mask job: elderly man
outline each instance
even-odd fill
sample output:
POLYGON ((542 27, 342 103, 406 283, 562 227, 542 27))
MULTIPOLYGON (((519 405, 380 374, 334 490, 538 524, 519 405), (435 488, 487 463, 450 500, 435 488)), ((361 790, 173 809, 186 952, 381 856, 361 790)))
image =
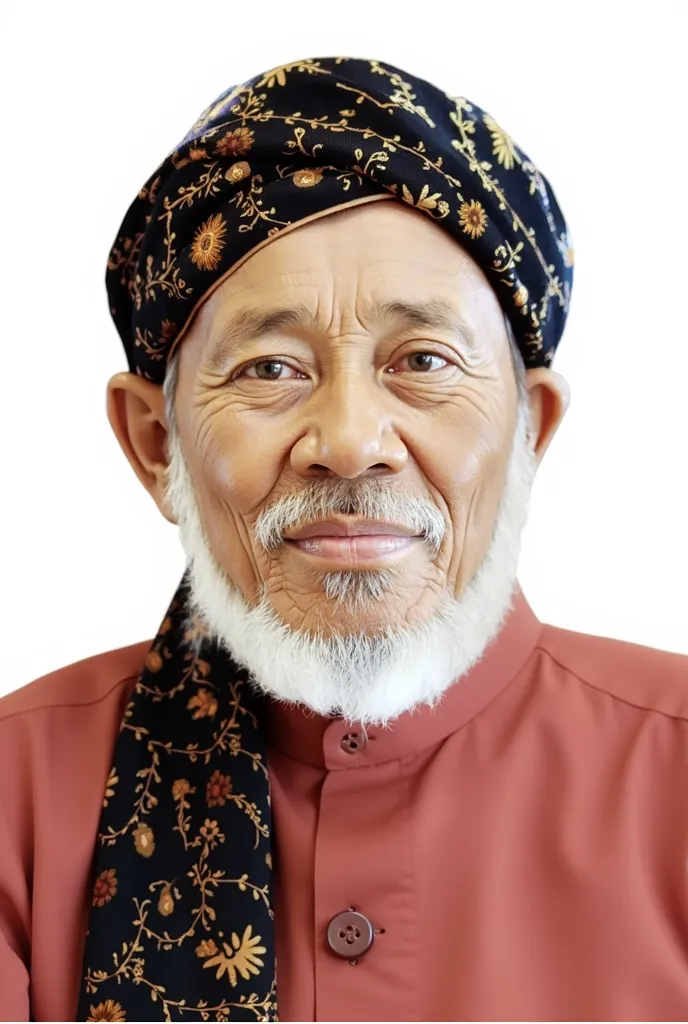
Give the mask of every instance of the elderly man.
POLYGON ((109 418, 128 460, 166 518, 178 523, 189 566, 154 641, 103 654, 39 680, 4 699, 0 707, 0 1007, 5 1019, 119 1021, 187 1020, 399 1021, 684 1019, 688 1008, 688 722, 686 658, 540 625, 516 583, 519 544, 535 470, 567 409, 567 387, 549 367, 567 316, 573 259, 566 225, 547 181, 510 137, 480 108, 377 61, 320 58, 282 66, 220 96, 150 177, 127 213, 107 264, 108 298, 131 370, 109 384, 109 418))

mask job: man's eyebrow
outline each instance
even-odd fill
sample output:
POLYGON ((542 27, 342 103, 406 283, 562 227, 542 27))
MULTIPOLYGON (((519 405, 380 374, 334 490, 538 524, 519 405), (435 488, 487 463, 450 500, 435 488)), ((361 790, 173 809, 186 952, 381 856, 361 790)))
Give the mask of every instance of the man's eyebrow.
POLYGON ((432 298, 413 302, 401 300, 390 301, 377 306, 374 311, 374 318, 379 323, 389 320, 404 323, 412 327, 433 329, 447 331, 458 336, 470 346, 474 344, 474 337, 471 329, 446 300, 439 298, 432 298))
MULTIPOLYGON (((238 311, 212 335, 205 364, 207 370, 221 372, 230 353, 236 354, 238 350, 267 335, 289 327, 315 328, 317 319, 313 311, 303 304, 265 310, 247 309, 238 311)), ((380 328, 386 323, 401 324, 416 328, 426 328, 447 331, 459 337, 470 348, 474 343, 473 332, 444 299, 432 298, 419 301, 393 300, 376 304, 371 311, 370 321, 380 328)))
POLYGON ((212 335, 205 367, 210 370, 221 369, 230 352, 235 352, 243 346, 264 336, 288 327, 314 327, 315 317, 311 310, 305 305, 296 305, 287 307, 279 307, 266 310, 247 309, 238 311, 212 335))

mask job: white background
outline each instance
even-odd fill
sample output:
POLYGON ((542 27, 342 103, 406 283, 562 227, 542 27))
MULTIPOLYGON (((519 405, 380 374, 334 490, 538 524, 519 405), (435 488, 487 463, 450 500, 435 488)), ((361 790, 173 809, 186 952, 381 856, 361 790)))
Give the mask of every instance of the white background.
POLYGON ((304 56, 354 55, 394 62, 482 105, 514 136, 550 179, 572 228, 577 264, 572 315, 554 367, 570 380, 574 397, 568 417, 538 476, 522 559, 521 583, 539 617, 557 625, 688 653, 688 473, 687 204, 688 180, 685 57, 688 5, 536 2, 361 3, 312 0, 175 3, 21 3, 4 16, 2 208, 2 325, 3 603, 4 650, 0 694, 77 658, 153 636, 181 574, 184 561, 174 528, 165 523, 136 480, 112 436, 105 415, 105 381, 126 363, 108 312, 103 281, 106 258, 124 212, 143 182, 211 100, 225 88, 271 66, 304 56))

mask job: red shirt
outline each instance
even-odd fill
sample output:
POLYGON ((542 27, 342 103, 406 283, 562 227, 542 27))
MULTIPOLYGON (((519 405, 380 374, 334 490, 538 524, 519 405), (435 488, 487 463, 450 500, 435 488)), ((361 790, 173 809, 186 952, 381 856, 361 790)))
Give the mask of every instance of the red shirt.
MULTIPOLYGON (((477 666, 449 691, 438 708, 404 715, 389 729, 370 729, 367 738, 346 724, 271 704, 268 717, 275 840, 275 911, 279 1016, 283 1021, 686 1020, 688 1013, 688 658, 540 625, 521 595, 514 611, 477 666), (371 948, 353 965, 331 953, 325 938, 329 919, 350 906, 364 914, 379 931, 371 948)), ((149 642, 87 660, 30 684, 0 701, 0 1020, 74 1020, 91 894, 89 871, 107 776, 122 714, 149 642)))

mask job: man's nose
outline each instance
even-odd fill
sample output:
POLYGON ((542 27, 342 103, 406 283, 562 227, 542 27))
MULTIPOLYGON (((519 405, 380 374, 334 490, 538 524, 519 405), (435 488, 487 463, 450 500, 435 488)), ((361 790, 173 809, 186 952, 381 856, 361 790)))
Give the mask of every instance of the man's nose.
POLYGON ((380 394, 379 385, 352 374, 345 380, 334 383, 324 392, 319 395, 311 410, 307 411, 307 429, 291 451, 291 467, 302 476, 319 476, 332 474, 345 479, 353 479, 365 474, 374 475, 401 472, 408 460, 408 452, 392 423, 384 394, 380 394))

